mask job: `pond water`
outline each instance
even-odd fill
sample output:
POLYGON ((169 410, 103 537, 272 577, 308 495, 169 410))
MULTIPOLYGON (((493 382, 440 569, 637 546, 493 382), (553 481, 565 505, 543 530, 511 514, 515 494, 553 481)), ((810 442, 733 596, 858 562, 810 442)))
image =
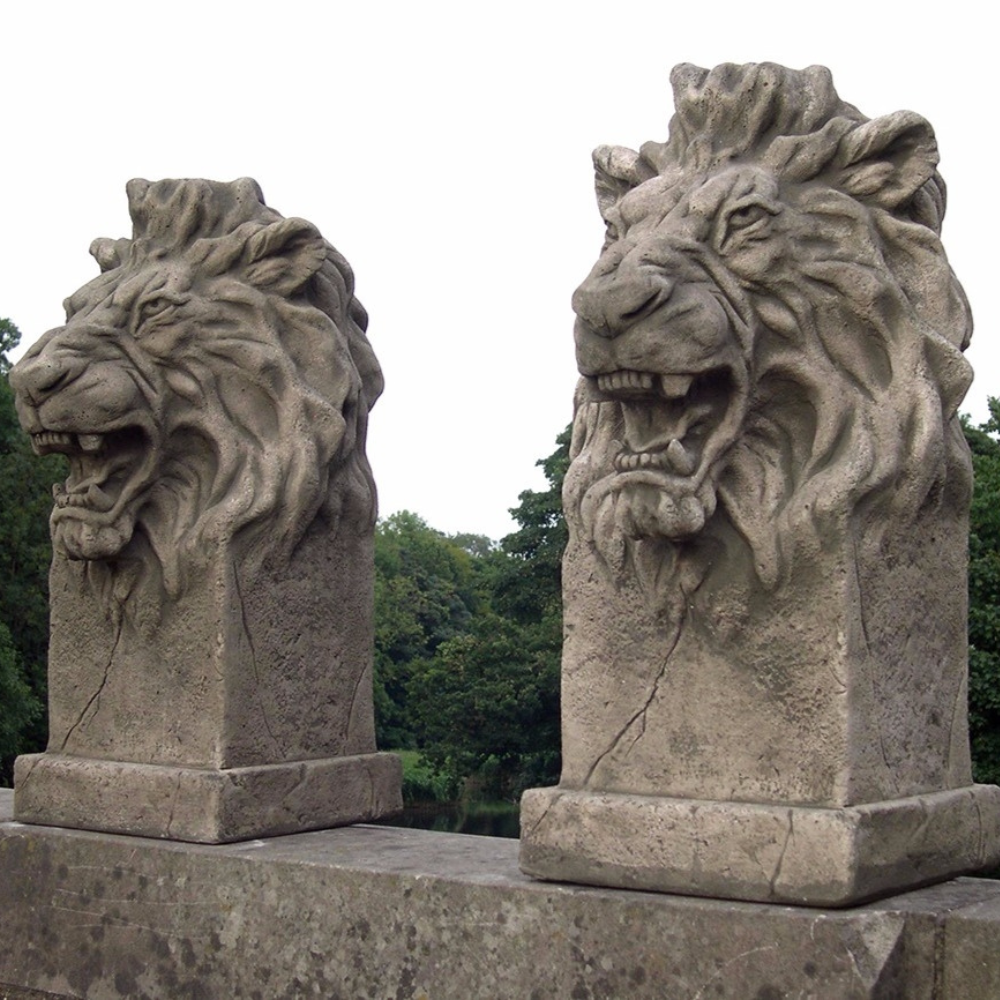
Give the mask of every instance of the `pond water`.
POLYGON ((407 805, 403 813, 390 819, 377 821, 379 825, 413 828, 516 839, 519 835, 519 808, 517 804, 484 802, 461 804, 421 804, 407 805))

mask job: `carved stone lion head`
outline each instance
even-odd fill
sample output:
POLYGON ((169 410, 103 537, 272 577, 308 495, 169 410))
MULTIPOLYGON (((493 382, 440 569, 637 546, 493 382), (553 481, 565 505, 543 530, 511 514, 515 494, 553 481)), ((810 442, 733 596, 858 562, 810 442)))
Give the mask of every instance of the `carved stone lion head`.
POLYGON ((802 545, 814 545, 825 526, 879 506, 905 518, 918 510, 949 475, 969 478, 955 413, 972 376, 962 354, 972 332, 968 305, 938 240, 946 200, 931 126, 916 114, 903 111, 870 121, 838 98, 827 70, 816 66, 800 72, 764 64, 703 69, 682 64, 671 75, 677 104, 667 143, 645 143, 640 151, 604 146, 595 151, 598 203, 608 231, 603 253, 573 298, 577 358, 581 376, 565 505, 572 528, 593 543, 614 576, 645 546, 661 570, 705 535, 734 529, 749 551, 756 576, 770 588, 786 573, 802 545))
POLYGON ((132 239, 94 241, 91 250, 103 272, 66 300, 67 322, 41 338, 11 372, 20 419, 38 452, 62 452, 69 458, 70 476, 56 491, 51 523, 55 547, 68 558, 107 565, 144 564, 175 595, 202 554, 230 541, 257 558, 287 558, 320 511, 334 523, 347 515, 371 526, 376 498, 364 447, 368 411, 383 387, 379 368, 365 336, 366 314, 353 295, 353 275, 345 259, 305 220, 284 218, 266 206, 256 182, 244 178, 231 184, 197 180, 131 181, 126 188, 134 230, 132 239))

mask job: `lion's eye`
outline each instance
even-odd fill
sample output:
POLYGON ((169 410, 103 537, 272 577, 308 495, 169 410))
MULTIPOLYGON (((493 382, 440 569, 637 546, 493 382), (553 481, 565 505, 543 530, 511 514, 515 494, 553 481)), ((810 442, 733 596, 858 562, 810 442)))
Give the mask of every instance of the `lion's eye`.
POLYGON ((750 228, 759 222, 763 222, 770 218, 773 213, 768 207, 757 202, 746 205, 741 205, 730 212, 726 219, 726 235, 737 233, 750 228))
POLYGON ((724 218, 718 237, 720 249, 724 250, 732 239, 751 240, 763 239, 768 231, 767 223, 777 212, 776 208, 757 200, 734 207, 724 218))
POLYGON ((754 224, 768 217, 770 213, 762 204, 751 204, 733 210, 729 215, 727 221, 727 228, 731 232, 748 228, 754 224))
POLYGON ((139 305, 136 317, 137 328, 150 321, 165 315, 178 304, 172 299, 163 295, 158 295, 146 300, 139 305))

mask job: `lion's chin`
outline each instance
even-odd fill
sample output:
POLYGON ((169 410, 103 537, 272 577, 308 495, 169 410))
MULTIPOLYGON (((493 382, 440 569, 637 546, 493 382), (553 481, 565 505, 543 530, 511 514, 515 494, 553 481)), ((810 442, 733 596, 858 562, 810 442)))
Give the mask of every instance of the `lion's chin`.
POLYGON ((82 517, 53 517, 52 532, 54 546, 72 560, 105 560, 118 556, 131 540, 134 532, 134 517, 126 510, 113 523, 97 523, 82 517))
POLYGON ((696 486, 688 482, 688 489, 679 486, 675 479, 671 485, 665 476, 662 482, 656 482, 651 474, 616 474, 599 481, 585 495, 581 509, 583 527, 604 561, 617 574, 625 568, 630 544, 635 541, 654 540, 678 543, 699 533, 715 512, 717 499, 714 483, 708 476, 696 486))

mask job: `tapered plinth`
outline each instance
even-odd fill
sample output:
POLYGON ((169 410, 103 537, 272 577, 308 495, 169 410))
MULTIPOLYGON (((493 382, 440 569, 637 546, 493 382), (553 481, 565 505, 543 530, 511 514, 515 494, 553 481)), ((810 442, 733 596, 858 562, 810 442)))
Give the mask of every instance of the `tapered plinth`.
POLYGON ((371 691, 371 588, 370 537, 326 537, 318 530, 309 534, 287 569, 243 574, 232 561, 220 559, 175 602, 164 602, 158 620, 144 623, 136 614, 110 615, 99 590, 85 585, 86 568, 57 556, 53 566, 50 684, 51 738, 48 752, 18 759, 15 780, 15 814, 18 821, 200 842, 216 843, 341 825, 388 816, 401 810, 401 767, 397 756, 376 752, 371 691))

